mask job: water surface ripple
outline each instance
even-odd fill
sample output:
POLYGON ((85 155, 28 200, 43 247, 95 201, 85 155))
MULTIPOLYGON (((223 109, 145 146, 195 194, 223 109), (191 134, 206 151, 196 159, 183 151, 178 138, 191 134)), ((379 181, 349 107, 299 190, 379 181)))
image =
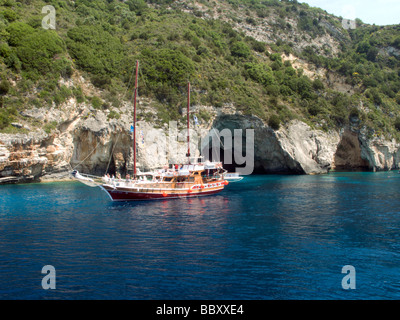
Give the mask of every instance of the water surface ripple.
POLYGON ((219 195, 201 198, 124 203, 112 203, 101 190, 73 182, 0 186, 0 299, 399 299, 400 279, 400 196, 400 175, 396 172, 383 173, 336 173, 319 176, 251 176, 238 183, 232 183, 219 195), (56 270, 56 290, 43 290, 41 285, 43 265, 53 265, 56 270), (341 272, 343 265, 353 265, 356 270, 356 290, 344 290, 340 284, 344 276, 341 272))

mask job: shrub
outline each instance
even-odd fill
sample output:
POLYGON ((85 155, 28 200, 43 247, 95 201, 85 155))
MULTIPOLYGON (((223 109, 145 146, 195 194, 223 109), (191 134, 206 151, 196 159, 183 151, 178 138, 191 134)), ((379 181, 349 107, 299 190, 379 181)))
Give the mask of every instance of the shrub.
POLYGON ((107 75, 95 75, 91 77, 91 81, 93 84, 95 86, 99 88, 104 89, 109 85, 111 84, 111 78, 107 75))
POLYGON ((9 33, 8 42, 11 46, 16 46, 22 43, 23 39, 27 36, 33 33, 36 30, 27 24, 22 22, 12 22, 14 23, 10 23, 6 30, 9 33))
POLYGON ((62 85, 59 90, 56 91, 53 97, 53 100, 57 106, 64 102, 72 95, 72 90, 71 90, 67 87, 63 85, 62 85))
POLYGON ((208 122, 211 120, 211 116, 210 113, 205 110, 200 110, 199 113, 199 118, 203 120, 207 123, 208 122))
POLYGON ((6 95, 9 91, 10 90, 10 86, 9 82, 5 79, 3 79, 2 81, 1 79, 0 86, 0 96, 6 95))
POLYGON ((245 67, 247 73, 251 78, 257 82, 266 86, 271 84, 274 83, 274 77, 271 69, 268 65, 264 64, 256 63, 247 63, 246 62, 245 67))
POLYGON ((7 43, 0 43, 0 57, 7 58, 12 54, 12 50, 7 43))
POLYGON ((101 109, 102 105, 103 105, 103 101, 97 96, 93 96, 91 99, 91 103, 93 108, 97 109, 101 109))
POLYGON ((249 57, 251 53, 251 51, 247 44, 241 41, 238 41, 234 43, 231 48, 231 52, 232 56, 240 57, 245 58, 249 57))
MULTIPOLYGON (((11 122, 10 116, 9 115, 7 111, 3 109, 0 109, 0 129, 3 129, 7 127, 11 122)), ((0 97, 1 100, 3 97, 0 97)), ((1 101, 0 102, 1 104, 1 101)))
POLYGON ((280 87, 277 85, 275 85, 271 84, 273 85, 268 85, 266 88, 266 90, 267 94, 274 97, 278 97, 280 93, 280 87))
POLYGON ((397 117, 394 123, 394 127, 395 127, 397 131, 400 131, 400 117, 397 117))
POLYGON ((279 130, 280 126, 280 118, 276 115, 271 115, 268 121, 268 125, 274 130, 279 130))
POLYGON ((17 18, 17 13, 14 11, 10 9, 5 9, 5 10, 1 12, 1 13, 6 20, 10 22, 12 22, 16 20, 17 18))
POLYGON ((381 103, 382 105, 382 98, 378 90, 374 87, 375 88, 368 89, 370 90, 366 92, 366 96, 376 104, 380 105, 381 103))
POLYGON ((57 128, 57 123, 58 125, 57 121, 51 121, 53 122, 46 123, 43 128, 46 133, 49 134, 54 130, 57 128))
POLYGON ((255 26, 257 25, 257 23, 255 19, 251 17, 247 17, 246 20, 247 23, 252 25, 255 26))
POLYGON ((274 53, 269 56, 269 57, 271 61, 276 61, 282 63, 282 59, 280 55, 278 53, 274 53))
POLYGON ((38 73, 44 75, 56 71, 54 58, 56 54, 60 54, 65 50, 63 42, 56 32, 49 30, 37 30, 35 33, 25 36, 23 42, 17 48, 17 55, 22 63, 22 67, 29 72, 31 77, 35 77, 38 73))
POLYGON ((120 119, 120 114, 117 112, 113 110, 111 110, 108 115, 108 117, 107 115, 108 119, 120 119))
POLYGON ((308 106, 308 111, 310 115, 315 116, 316 116, 322 111, 321 107, 320 107, 316 104, 314 104, 309 107, 308 106))
POLYGON ((350 111, 349 116, 351 118, 357 118, 355 117, 359 118, 360 114, 360 112, 357 107, 353 107, 350 111))
POLYGON ((96 25, 85 25, 70 29, 67 33, 67 46, 72 57, 76 60, 76 64, 81 68, 96 75, 100 74, 112 76, 118 76, 124 68, 122 64, 125 54, 125 50, 118 37, 114 37, 100 26, 96 25))
POLYGON ((313 89, 316 90, 322 90, 324 89, 324 85, 321 80, 317 79, 316 78, 313 82, 313 89))
POLYGON ((297 80, 297 91, 301 96, 304 100, 305 99, 311 98, 311 91, 312 85, 310 79, 304 76, 297 80))
POLYGON ((398 36, 392 41, 392 45, 399 49, 400 49, 400 36, 398 36))
POLYGON ((85 97, 83 93, 82 89, 79 85, 78 87, 73 87, 72 92, 76 99, 78 103, 81 103, 85 101, 85 97))
POLYGON ((145 1, 143 0, 128 0, 127 3, 129 7, 129 9, 139 15, 141 15, 147 7, 147 5, 145 1))
POLYGON ((261 53, 265 52, 266 48, 265 44, 262 42, 256 41, 256 40, 252 42, 252 46, 253 50, 254 50, 261 53))
POLYGON ((273 61, 271 64, 271 69, 275 71, 277 71, 281 69, 283 65, 282 62, 278 61, 273 61))
POLYGON ((377 48, 373 47, 372 47, 368 50, 367 55, 367 59, 372 62, 375 62, 379 51, 377 48))
POLYGON ((397 104, 399 104, 400 106, 400 94, 397 94, 395 99, 397 104))
POLYGON ((60 75, 64 78, 69 78, 71 77, 73 72, 71 64, 71 62, 65 58, 60 58, 62 59, 58 59, 53 62, 53 67, 52 67, 55 72, 60 75))
POLYGON ((366 88, 373 87, 377 87, 378 85, 378 84, 377 80, 370 76, 368 77, 366 77, 363 81, 363 83, 366 88))
POLYGON ((146 49, 142 51, 142 56, 141 60, 146 61, 146 63, 142 65, 142 70, 148 81, 147 84, 152 86, 153 90, 161 86, 160 90, 165 88, 167 95, 171 88, 176 88, 180 86, 186 86, 187 80, 191 78, 195 71, 194 62, 183 54, 181 51, 168 49, 162 49, 155 51, 146 49))

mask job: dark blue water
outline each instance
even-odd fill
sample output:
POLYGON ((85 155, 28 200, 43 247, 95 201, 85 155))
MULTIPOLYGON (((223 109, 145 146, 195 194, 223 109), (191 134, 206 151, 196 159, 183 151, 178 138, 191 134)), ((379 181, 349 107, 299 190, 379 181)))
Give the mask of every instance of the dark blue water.
POLYGON ((112 203, 104 192, 75 182, 0 186, 0 299, 400 299, 400 173, 338 173, 320 176, 251 176, 239 183, 232 183, 219 195, 201 198, 125 203, 112 203), (53 265, 56 270, 56 290, 44 290, 41 285, 42 277, 41 270, 44 265, 53 265), (353 265, 356 271, 356 289, 342 289, 342 267, 346 265, 353 265))

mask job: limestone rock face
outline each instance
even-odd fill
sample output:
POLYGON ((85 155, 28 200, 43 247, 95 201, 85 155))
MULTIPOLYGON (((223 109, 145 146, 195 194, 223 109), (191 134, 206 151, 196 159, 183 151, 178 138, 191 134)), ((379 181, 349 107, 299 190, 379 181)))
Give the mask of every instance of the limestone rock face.
MULTIPOLYGON (((199 125, 191 123, 191 131, 190 152, 192 157, 207 154, 213 159, 215 150, 230 171, 238 167, 251 167, 250 173, 281 173, 314 174, 327 173, 330 169, 341 170, 390 170, 398 168, 400 161, 400 144, 395 141, 389 141, 382 138, 369 138, 362 129, 351 127, 338 131, 324 132, 313 128, 298 120, 294 120, 275 131, 255 116, 241 114, 229 106, 218 108, 202 106, 194 106, 192 112, 196 113, 203 107, 211 116, 211 121, 200 121, 199 125), (210 141, 219 142, 216 150, 210 141)), ((83 104, 78 105, 72 98, 62 108, 55 110, 30 109, 25 112, 27 117, 50 122, 57 122, 57 128, 48 134, 43 130, 32 131, 28 134, 0 134, 0 183, 36 181, 67 178, 70 171, 76 169, 83 173, 102 175, 108 172, 124 174, 133 172, 133 135, 131 131, 131 105, 123 105, 119 119, 109 119, 106 111, 96 110, 83 104)), ((137 168, 143 171, 152 170, 169 164, 184 163, 188 149, 186 129, 174 123, 166 124, 161 127, 149 122, 138 121, 136 126, 137 168)))
POLYGON ((66 141, 59 137, 38 134, 30 135, 10 135, 0 134, 0 182, 20 182, 36 180, 47 174, 53 174, 68 171, 71 150, 66 141))
POLYGON ((277 137, 282 148, 297 165, 297 167, 301 169, 302 173, 309 174, 314 174, 327 173, 330 168, 340 139, 338 133, 334 131, 328 133, 318 130, 313 130, 305 123, 298 121, 293 121, 289 123, 288 128, 277 131, 277 137))
POLYGON ((399 168, 400 160, 400 144, 393 140, 389 141, 377 138, 369 140, 362 137, 360 138, 361 148, 361 157, 366 160, 369 169, 375 171, 384 171, 391 170, 399 168))
POLYGON ((297 120, 291 122, 284 128, 274 131, 266 125, 259 119, 255 117, 236 115, 225 115, 216 119, 216 127, 222 128, 237 129, 248 129, 252 128, 254 131, 254 168, 255 172, 277 173, 287 173, 312 174, 327 173, 331 166, 336 149, 340 139, 337 132, 332 132, 326 133, 319 130, 313 130, 306 124, 297 120))

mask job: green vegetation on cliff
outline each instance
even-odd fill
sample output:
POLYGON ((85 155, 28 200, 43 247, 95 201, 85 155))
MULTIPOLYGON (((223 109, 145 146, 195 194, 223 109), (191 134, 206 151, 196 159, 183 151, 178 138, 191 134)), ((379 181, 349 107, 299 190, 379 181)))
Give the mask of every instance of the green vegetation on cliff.
POLYGON ((124 2, 116 0, 45 0, 0 0, 0 129, 7 130, 11 122, 21 120, 20 112, 33 106, 47 108, 61 106, 69 97, 75 97, 78 102, 87 102, 95 108, 110 108, 109 118, 118 118, 118 109, 122 100, 131 99, 133 73, 136 59, 141 60, 140 95, 152 98, 160 113, 149 117, 163 121, 180 118, 180 111, 185 102, 187 80, 192 83, 193 92, 191 97, 193 103, 221 107, 225 104, 231 104, 244 113, 257 115, 276 128, 292 119, 297 118, 325 130, 346 125, 356 117, 360 126, 367 125, 371 135, 383 134, 399 138, 400 100, 400 26, 381 27, 367 25, 358 20, 356 29, 344 29, 337 18, 320 9, 292 1, 267 0, 258 2, 248 0, 208 1, 128 0, 124 2), (242 25, 251 30, 260 26, 267 17, 273 17, 268 30, 262 29, 272 37, 270 41, 257 40, 237 27, 242 25), (51 4, 56 10, 56 30, 42 29, 42 8, 51 4), (290 54, 326 72, 313 77, 284 57, 290 54), (94 97, 77 84, 76 77, 81 76, 98 88, 98 94, 94 97), (326 37, 337 43, 337 47, 317 46, 308 39, 326 37), (346 89, 341 90, 330 84, 342 78, 346 89), (71 79, 72 85, 66 86, 65 82, 71 79))

